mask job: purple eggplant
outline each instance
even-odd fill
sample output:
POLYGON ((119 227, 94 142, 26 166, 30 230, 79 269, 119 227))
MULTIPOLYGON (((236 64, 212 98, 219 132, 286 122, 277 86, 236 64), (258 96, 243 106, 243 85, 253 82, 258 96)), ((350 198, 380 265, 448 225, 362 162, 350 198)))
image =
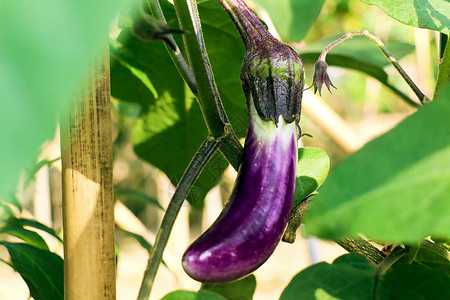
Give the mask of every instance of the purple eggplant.
POLYGON ((230 198, 224 209, 214 224, 187 249, 183 256, 183 267, 189 276, 201 282, 217 283, 236 280, 254 271, 266 261, 276 248, 287 225, 294 195, 296 176, 298 126, 303 86, 303 64, 293 49, 272 37, 251 10, 241 0, 223 0, 222 3, 234 21, 246 45, 246 53, 241 73, 242 85, 246 96, 249 115, 248 129, 241 166, 230 198))

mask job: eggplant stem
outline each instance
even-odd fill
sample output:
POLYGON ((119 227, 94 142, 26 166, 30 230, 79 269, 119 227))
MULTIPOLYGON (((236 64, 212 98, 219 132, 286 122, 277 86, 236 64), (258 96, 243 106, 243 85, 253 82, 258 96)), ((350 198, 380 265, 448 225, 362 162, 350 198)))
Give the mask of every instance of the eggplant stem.
MULTIPOLYGON (((326 56, 329 51, 335 46, 342 42, 355 36, 364 36, 368 38, 373 41, 386 57, 413 91, 418 98, 421 104, 423 104, 431 100, 421 92, 421 91, 409 76, 400 65, 383 43, 377 36, 372 34, 366 30, 362 31, 349 32, 327 46, 323 51, 319 57, 317 61, 325 61, 326 56)), ((420 108, 420 104, 408 98, 402 97, 406 102, 415 107, 420 108)))
POLYGON ((137 300, 146 300, 149 298, 157 271, 162 260, 163 253, 166 246, 175 221, 182 205, 191 188, 197 179, 206 164, 219 147, 226 136, 225 135, 221 137, 213 139, 207 138, 202 144, 196 153, 183 175, 167 208, 156 236, 155 242, 150 252, 148 262, 141 285, 137 300))

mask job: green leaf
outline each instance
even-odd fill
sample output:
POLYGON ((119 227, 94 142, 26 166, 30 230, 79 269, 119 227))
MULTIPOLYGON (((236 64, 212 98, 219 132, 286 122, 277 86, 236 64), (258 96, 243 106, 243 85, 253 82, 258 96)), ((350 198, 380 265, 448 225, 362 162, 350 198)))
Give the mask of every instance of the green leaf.
MULTIPOLYGON (((174 185, 178 183, 190 161, 200 145, 208 134, 199 106, 178 73, 161 42, 145 43, 131 36, 124 29, 118 39, 119 45, 114 45, 111 50, 111 54, 127 64, 112 62, 112 95, 119 100, 138 103, 142 106, 142 113, 136 123, 133 134, 134 149, 137 155, 162 170, 167 175, 174 185), (147 82, 151 82, 155 90, 151 91, 147 82), (132 70, 127 66, 133 66, 132 70)), ((199 1, 199 10, 202 20, 206 44, 220 93, 226 110, 232 116, 231 121, 238 136, 245 136, 247 125, 246 103, 241 88, 239 74, 244 51, 241 40, 229 17, 217 1, 199 1)), ((216 184, 229 163, 217 152, 212 158, 196 182, 187 198, 192 205, 200 207, 207 192, 216 184)), ((173 6, 163 0, 162 4, 168 20, 175 19, 173 6)))
POLYGON ((194 292, 182 290, 179 290, 172 292, 164 296, 161 300, 228 300, 216 293, 209 291, 205 290, 201 290, 198 292, 194 292))
POLYGON ((58 235, 53 228, 51 228, 46 225, 39 222, 35 220, 23 218, 16 218, 15 217, 14 222, 17 222, 17 224, 21 224, 23 226, 27 226, 35 228, 43 231, 51 235, 57 239, 61 242, 62 242, 62 240, 58 235))
MULTIPOLYGON (((376 268, 362 255, 351 253, 338 257, 331 265, 323 262, 304 269, 294 277, 282 293, 280 300, 313 299, 319 300, 342 299, 372 299, 374 288, 376 268)), ((385 275, 381 276, 378 286, 376 299, 382 300, 387 299, 424 299, 441 299, 448 289, 450 282, 450 277, 438 271, 433 271, 416 264, 409 264, 397 263, 385 275)))
POLYGON ((52 160, 49 160, 45 159, 40 161, 34 165, 32 169, 28 172, 27 171, 28 178, 26 179, 30 180, 34 177, 37 172, 43 167, 47 165, 49 165, 61 159, 59 157, 52 160))
POLYGON ((33 165, 42 143, 53 136, 56 128, 58 111, 64 107, 73 96, 81 81, 83 73, 93 57, 98 55, 107 41, 109 25, 118 11, 127 1, 111 0, 94 1, 86 0, 56 1, 48 0, 38 1, 19 0, 15 1, 0 1, 0 28, 9 28, 2 32, 0 43, 0 97, 1 101, 0 118, 0 140, 3 144, 0 148, 0 197, 6 197, 16 184, 21 169, 33 165))
POLYGON ((361 0, 361 1, 371 5, 375 5, 382 9, 387 14, 391 17, 407 25, 439 31, 446 34, 450 34, 450 2, 447 0, 361 0))
POLYGON ((308 147, 298 149, 298 161, 296 175, 296 185, 294 197, 293 207, 297 206, 300 202, 320 187, 327 177, 330 166, 330 160, 326 152, 320 148, 308 147))
MULTIPOLYGON (((426 268, 434 270, 438 270, 447 274, 450 278, 450 261, 449 259, 439 255, 427 248, 420 247, 418 252, 415 257, 414 262, 426 268)), ((449 256, 447 251, 447 257, 449 256)))
POLYGON ((406 300, 412 299, 417 300, 440 299, 446 298, 450 284, 450 277, 438 271, 433 271, 416 264, 396 264, 386 275, 381 278, 379 287, 377 293, 377 300, 387 299, 406 300))
POLYGON ((158 201, 158 200, 152 197, 150 197, 142 193, 135 190, 127 189, 115 189, 115 192, 116 196, 119 196, 134 200, 144 204, 149 204, 157 207, 160 209, 164 210, 164 209, 158 201))
POLYGON ((0 229, 0 233, 8 234, 16 237, 37 248, 44 250, 49 250, 48 246, 44 239, 37 233, 33 231, 26 229, 19 225, 8 225, 1 228, 0 229))
POLYGON ((325 1, 326 0, 280 0, 276 1, 266 0, 256 0, 256 2, 264 8, 270 16, 270 17, 282 39, 287 42, 297 42, 302 40, 306 35, 318 16, 325 1))
POLYGON ((16 215, 16 213, 13 208, 14 207, 20 212, 18 213, 22 212, 22 207, 14 193, 10 192, 10 197, 6 197, 5 199, 0 199, 0 221, 6 221, 16 215))
POLYGON ((350 236, 360 233, 377 240, 392 241, 417 242, 429 235, 448 237, 450 225, 450 202, 442 200, 450 198, 450 137, 448 129, 450 125, 450 103, 444 100, 450 98, 450 88, 446 88, 440 99, 428 104, 387 133, 369 143, 357 152, 350 156, 334 170, 313 201, 305 221, 307 233, 334 240, 344 236, 350 236))
POLYGON ((64 299, 64 284, 63 280, 64 276, 63 267, 63 261, 61 257, 52 252, 36 248, 30 245, 18 243, 14 243, 0 242, 0 244, 6 247, 9 253, 14 268, 22 277, 26 283, 30 291, 30 295, 36 300, 53 300, 64 299))
POLYGON ((211 291, 221 295, 228 300, 253 300, 253 295, 255 291, 256 285, 256 279, 254 275, 250 275, 246 277, 237 281, 221 284, 203 284, 200 291, 205 290, 211 291))
POLYGON ((331 265, 324 262, 319 263, 307 268, 296 275, 284 290, 279 300, 315 299, 317 300, 328 299, 371 299, 374 283, 375 267, 362 255, 351 253, 337 258, 331 265))

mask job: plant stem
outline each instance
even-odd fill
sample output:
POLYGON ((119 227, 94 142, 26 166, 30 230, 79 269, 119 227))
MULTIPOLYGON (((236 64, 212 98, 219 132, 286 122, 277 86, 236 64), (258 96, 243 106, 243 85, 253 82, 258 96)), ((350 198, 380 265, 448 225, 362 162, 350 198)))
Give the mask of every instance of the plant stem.
MULTIPOLYGON (((183 19, 183 24, 179 21, 182 28, 187 27, 193 29, 183 35, 194 33, 200 43, 196 46, 197 42, 190 41, 189 48, 186 44, 188 54, 196 55, 203 58, 203 63, 190 63, 194 66, 193 70, 200 74, 194 75, 174 39, 173 35, 169 34, 168 38, 172 44, 176 46, 175 52, 166 44, 165 45, 168 52, 177 69, 193 94, 197 97, 207 126, 211 135, 217 137, 226 134, 219 149, 236 171, 239 168, 243 149, 228 120, 216 87, 211 67, 204 44, 198 12, 191 15, 189 11, 183 19), (208 95, 208 91, 204 92, 206 80, 210 82, 211 95, 205 98, 204 94, 208 95), (202 89, 199 97, 196 78, 200 76, 201 79, 202 89), (204 72, 200 69, 204 69, 205 74, 200 73, 204 72)), ((159 0, 147 0, 147 4, 154 17, 166 22, 159 0)), ((198 11, 195 8, 194 12, 198 11)), ((208 89, 208 84, 205 88, 208 89)))
POLYGON ((446 47, 440 60, 439 70, 436 85, 434 94, 433 99, 436 99, 442 91, 445 86, 450 84, 450 39, 447 39, 446 47))
POLYGON ((375 279, 373 293, 373 300, 376 300, 379 278, 383 275, 399 260, 410 252, 410 247, 406 246, 397 246, 395 249, 378 264, 375 276, 375 279))
POLYGON ((341 239, 335 242, 338 244, 348 252, 353 252, 364 255, 367 259, 375 265, 377 265, 381 263, 385 257, 380 250, 379 250, 371 244, 362 238, 358 236, 352 237, 346 237, 341 239))
POLYGON ((198 100, 207 126, 211 136, 216 137, 222 136, 226 133, 224 140, 220 148, 220 150, 236 170, 239 168, 243 149, 232 128, 222 104, 206 49, 201 28, 201 25, 195 0, 175 0, 174 2, 177 15, 181 29, 186 32, 183 36, 186 51, 198 88, 198 100))
POLYGON ((420 245, 421 247, 425 248, 442 257, 448 260, 450 260, 450 252, 444 249, 432 242, 428 240, 424 240, 420 245))
MULTIPOLYGON (((175 66, 182 77, 194 95, 197 95, 197 85, 193 73, 180 50, 172 34, 167 34, 167 38, 171 44, 175 46, 175 51, 166 44, 168 43, 164 43, 165 47, 175 66)), ((167 22, 166 21, 164 14, 160 5, 159 0, 147 0, 148 6, 154 18, 167 22)))
POLYGON ((148 299, 150 294, 157 271, 162 259, 163 252, 167 243, 173 226, 183 202, 205 165, 219 147, 224 137, 214 139, 208 138, 202 143, 183 175, 167 208, 163 218, 155 240, 155 243, 150 253, 147 267, 145 271, 143 279, 137 300, 144 300, 148 299))
MULTIPOLYGON (((366 30, 362 31, 351 32, 347 33, 332 43, 325 48, 319 57, 318 61, 320 60, 324 61, 327 54, 332 48, 342 42, 355 36, 365 36, 374 42, 387 58, 388 60, 395 68, 410 87, 416 95, 422 104, 426 102, 430 101, 420 90, 392 55, 380 39, 366 30)), ((411 103, 408 101, 409 105, 411 103)))

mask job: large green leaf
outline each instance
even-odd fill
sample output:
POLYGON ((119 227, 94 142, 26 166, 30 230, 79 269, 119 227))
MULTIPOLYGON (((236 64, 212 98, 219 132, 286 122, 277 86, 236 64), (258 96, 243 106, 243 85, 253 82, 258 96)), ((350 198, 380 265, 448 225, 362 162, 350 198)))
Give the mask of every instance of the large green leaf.
POLYGON ((298 149, 298 161, 296 175, 296 183, 293 207, 297 206, 300 202, 320 187, 327 177, 330 166, 330 160, 326 152, 320 148, 308 147, 298 149))
POLYGON ((439 299, 443 299, 447 298, 450 284, 450 277, 439 271, 433 271, 416 264, 396 264, 386 275, 382 277, 380 281, 376 299, 382 300, 385 299, 408 300, 412 299, 417 300, 439 299))
POLYGON ((62 242, 62 240, 55 231, 54 229, 44 224, 32 219, 20 218, 13 218, 12 221, 23 226, 28 226, 37 229, 41 230, 51 235, 57 239, 61 242, 62 242))
POLYGON ((30 291, 30 295, 36 300, 53 300, 64 299, 64 282, 63 261, 61 257, 52 252, 36 248, 30 245, 18 243, 14 243, 0 242, 0 244, 6 247, 10 255, 12 264, 14 268, 22 277, 26 283, 30 291))
MULTIPOLYGON (((447 257, 442 256, 437 254, 428 248, 420 247, 414 259, 416 263, 420 264, 420 265, 430 269, 436 270, 440 270, 441 272, 446 273, 450 278, 450 264, 449 255, 447 251, 447 257)), ((445 252, 444 248, 442 252, 445 252)))
POLYGON ((349 157, 333 171, 314 199, 305 221, 307 233, 331 239, 362 233, 368 237, 388 241, 405 241, 416 242, 429 235, 448 237, 450 225, 450 202, 444 199, 450 199, 450 107, 450 90, 448 87, 442 94, 441 98, 423 108, 403 121, 394 129, 369 143, 360 150, 349 157))
MULTIPOLYGON (((161 42, 157 43, 145 43, 131 37, 125 29, 117 40, 122 44, 112 47, 112 56, 117 59, 112 65, 112 95, 119 100, 139 103, 142 107, 142 113, 136 123, 133 135, 133 141, 137 155, 154 165, 166 173, 172 182, 176 185, 197 149, 208 134, 199 106, 181 78, 161 42)), ((228 16, 217 1, 198 1, 208 51, 225 108, 230 115, 230 119, 238 135, 242 137, 246 132, 247 117, 245 100, 240 84, 239 75, 243 54, 243 46, 239 36, 228 16)), ((187 198, 195 206, 201 206, 204 196, 215 185, 228 164, 220 153, 216 153, 200 176, 187 198)), ((168 21, 175 18, 173 6, 167 2, 163 2, 168 21)))
POLYGON ((361 0, 361 1, 371 5, 376 5, 391 17, 403 23, 411 26, 439 31, 446 34, 450 34, 450 2, 447 0, 361 0))
POLYGON ((358 254, 352 253, 337 258, 331 265, 324 262, 314 265, 302 271, 294 277, 282 293, 280 300, 313 299, 319 300, 342 299, 348 300, 355 299, 375 299, 379 300, 390 299, 443 299, 450 283, 450 278, 443 273, 425 268, 417 264, 408 264, 398 263, 384 275, 380 279, 377 290, 376 297, 372 298, 374 289, 376 268, 364 257, 358 254))
POLYGON ((40 145, 54 134, 56 128, 58 111, 72 98, 86 68, 93 57, 98 55, 107 42, 108 28, 117 11, 127 1, 111 0, 94 1, 86 0, 54 1, 48 0, 35 1, 18 0, 16 1, 0 1, 0 28, 4 28, 0 38, 0 142, 0 196, 4 197, 12 190, 18 178, 21 169, 34 164, 40 145))
POLYGON ((371 299, 374 282, 375 268, 366 258, 361 255, 355 254, 347 254, 336 259, 331 265, 324 262, 314 265, 305 269, 295 276, 284 290, 279 300, 314 299, 318 300, 327 299, 371 299))
POLYGON ((12 226, 14 225, 10 225, 0 228, 0 233, 8 234, 16 237, 24 241, 28 244, 40 249, 45 250, 49 250, 48 246, 44 239, 37 233, 33 231, 26 229, 20 225, 12 226))
POLYGON ((283 40, 288 42, 291 41, 297 42, 302 40, 306 35, 318 16, 325 1, 326 0, 280 0, 276 1, 268 0, 256 0, 256 2, 264 8, 270 16, 278 32, 283 40))
POLYGON ((254 275, 250 275, 246 277, 239 280, 227 283, 219 284, 203 284, 200 291, 205 290, 214 292, 221 295, 228 300, 253 300, 253 295, 255 291, 256 285, 256 279, 254 275))

